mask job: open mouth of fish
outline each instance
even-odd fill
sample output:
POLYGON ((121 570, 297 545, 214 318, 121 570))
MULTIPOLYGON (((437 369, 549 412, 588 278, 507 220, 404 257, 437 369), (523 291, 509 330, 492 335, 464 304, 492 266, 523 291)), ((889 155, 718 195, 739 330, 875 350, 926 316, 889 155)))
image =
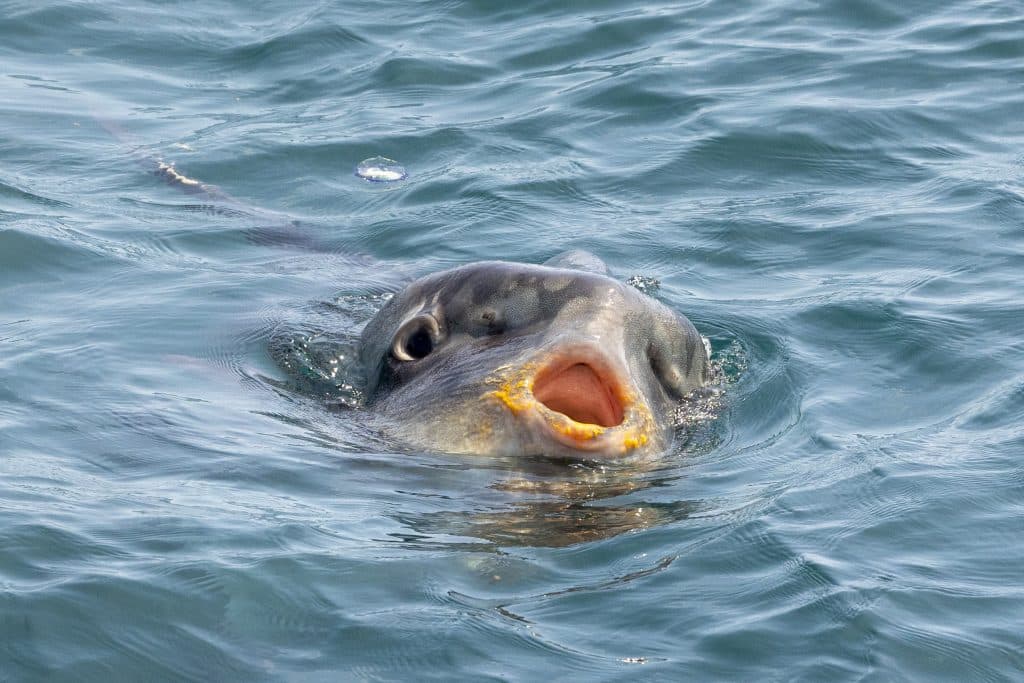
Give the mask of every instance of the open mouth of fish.
POLYGON ((627 372, 598 348, 581 344, 548 352, 516 369, 506 370, 500 382, 500 388, 491 392, 522 424, 523 428, 538 436, 541 447, 547 442, 555 446, 548 454, 569 454, 613 456, 625 455, 647 444, 652 437, 653 417, 631 382, 627 372))

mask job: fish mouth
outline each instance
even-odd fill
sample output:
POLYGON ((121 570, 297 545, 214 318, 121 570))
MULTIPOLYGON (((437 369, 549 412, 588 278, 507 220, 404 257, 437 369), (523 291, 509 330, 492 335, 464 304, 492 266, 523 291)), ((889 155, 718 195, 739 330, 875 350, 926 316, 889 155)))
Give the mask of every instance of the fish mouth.
POLYGON ((616 378, 587 362, 571 359, 546 366, 534 377, 533 394, 536 400, 554 413, 560 413, 576 423, 597 425, 605 428, 618 426, 623 422, 625 409, 616 378))
POLYGON ((500 388, 491 393, 519 420, 523 441, 533 443, 543 454, 577 456, 622 456, 648 444, 653 434, 653 418, 645 402, 641 400, 623 364, 615 362, 597 346, 574 345, 546 352, 516 369, 508 369, 499 380, 500 388))

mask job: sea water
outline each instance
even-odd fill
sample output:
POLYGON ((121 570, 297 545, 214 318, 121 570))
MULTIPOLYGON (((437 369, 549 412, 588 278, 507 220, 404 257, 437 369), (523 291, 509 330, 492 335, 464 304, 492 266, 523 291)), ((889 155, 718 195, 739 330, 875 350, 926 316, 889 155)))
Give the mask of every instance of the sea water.
POLYGON ((0 2, 0 680, 134 681, 187 680, 1021 680, 1024 666, 1024 12, 1018 2, 436 2, 14 2, 0 2), (643 467, 447 456, 401 449, 364 408, 351 353, 361 325, 412 276, 487 258, 538 263, 571 247, 594 251, 613 271, 689 317, 710 340, 720 388, 715 405, 691 416, 670 453, 643 467), (395 182, 366 182, 353 169, 374 156, 396 161, 408 174, 395 182), (197 191, 154 171, 156 161, 201 185, 197 191))

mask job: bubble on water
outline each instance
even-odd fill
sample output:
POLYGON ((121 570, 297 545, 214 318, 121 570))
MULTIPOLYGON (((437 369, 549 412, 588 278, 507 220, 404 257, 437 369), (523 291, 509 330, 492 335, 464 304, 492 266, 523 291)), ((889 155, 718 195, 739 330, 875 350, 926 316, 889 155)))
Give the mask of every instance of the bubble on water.
POLYGON ((653 294, 660 286, 660 281, 654 278, 638 274, 630 277, 627 281, 627 283, 645 294, 653 294))
POLYGON ((396 182, 405 179, 407 175, 406 168, 393 159, 377 156, 361 161, 356 168, 355 175, 367 181, 383 183, 396 182))

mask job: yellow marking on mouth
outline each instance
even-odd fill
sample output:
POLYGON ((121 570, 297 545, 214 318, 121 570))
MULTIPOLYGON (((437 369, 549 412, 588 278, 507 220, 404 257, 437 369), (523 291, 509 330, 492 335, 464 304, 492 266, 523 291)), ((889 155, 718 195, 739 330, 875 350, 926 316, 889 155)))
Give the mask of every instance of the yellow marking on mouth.
POLYGON ((556 421, 551 421, 551 426, 559 432, 577 441, 591 440, 603 434, 606 428, 602 426, 588 423, 581 423, 567 418, 556 421))
POLYGON ((537 403, 529 398, 532 387, 532 381, 525 379, 519 379, 518 381, 512 380, 508 381, 497 389, 486 394, 495 398, 502 402, 514 414, 518 414, 528 409, 537 403))
POLYGON ((623 445, 626 450, 632 450, 644 445, 648 442, 648 438, 646 434, 642 433, 637 433, 635 434, 628 434, 624 436, 623 445))

